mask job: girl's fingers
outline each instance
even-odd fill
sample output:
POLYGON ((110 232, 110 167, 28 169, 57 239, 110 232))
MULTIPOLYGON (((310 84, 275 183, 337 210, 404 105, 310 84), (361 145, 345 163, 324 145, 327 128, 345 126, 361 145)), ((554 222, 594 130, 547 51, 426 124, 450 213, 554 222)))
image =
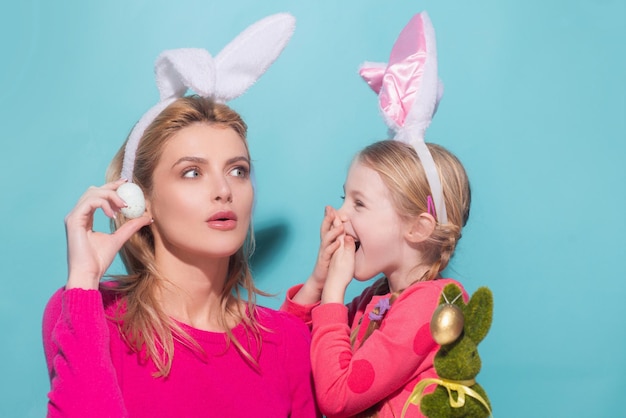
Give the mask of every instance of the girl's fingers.
POLYGON ((331 206, 327 206, 326 205, 324 214, 325 213, 320 229, 320 234, 323 239, 324 234, 329 231, 332 227, 334 216, 333 208, 331 206))
POLYGON ((325 247, 322 260, 325 260, 326 262, 330 261, 330 260, 333 255, 339 248, 341 244, 340 240, 338 239, 337 239, 327 246, 325 247))
POLYGON ((349 235, 344 235, 343 242, 343 243, 345 250, 351 253, 354 253, 356 249, 355 241, 353 237, 349 235))
POLYGON ((331 229, 331 230, 326 233, 322 238, 322 246, 326 246, 337 240, 338 237, 342 235, 345 232, 342 224, 340 227, 331 229))

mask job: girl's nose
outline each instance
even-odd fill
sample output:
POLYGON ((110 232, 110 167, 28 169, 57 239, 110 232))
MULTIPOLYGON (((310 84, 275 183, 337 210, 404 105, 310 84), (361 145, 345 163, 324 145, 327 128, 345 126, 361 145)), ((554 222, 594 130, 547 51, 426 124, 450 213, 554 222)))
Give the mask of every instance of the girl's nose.
POLYGON ((344 203, 340 208, 335 210, 336 213, 335 222, 345 223, 348 222, 348 216, 347 211, 344 203))

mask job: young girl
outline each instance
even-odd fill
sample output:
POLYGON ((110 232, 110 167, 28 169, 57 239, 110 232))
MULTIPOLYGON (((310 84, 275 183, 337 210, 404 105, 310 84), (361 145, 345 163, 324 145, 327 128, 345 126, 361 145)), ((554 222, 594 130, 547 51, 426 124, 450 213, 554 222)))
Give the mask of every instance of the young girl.
MULTIPOLYGON (((158 113, 147 112, 113 160, 107 173, 107 185, 89 188, 66 218, 69 269, 67 284, 50 299, 43 317, 43 338, 51 385, 48 408, 49 417, 313 417, 317 416, 311 381, 309 331, 296 317, 255 305, 256 292, 247 262, 252 241, 251 217, 254 193, 250 176, 251 164, 246 137, 246 124, 234 110, 215 101, 213 97, 229 100, 235 86, 239 94, 249 86, 230 82, 228 94, 220 83, 202 96, 179 97, 189 88, 202 92, 194 71, 214 63, 203 50, 176 50, 165 53, 157 62, 157 79, 164 101, 157 105, 158 113), (128 181, 120 179, 121 172, 129 170, 131 180, 145 193, 145 215, 130 220, 119 211, 130 205, 115 191, 128 181), (115 233, 109 234, 92 231, 94 211, 99 207, 114 220, 115 233), (118 251, 129 274, 101 284, 100 280, 118 251), (174 95, 162 94, 173 86, 174 95)), ((293 26, 290 16, 272 16, 254 26, 257 42, 264 27, 293 26)), ((238 65, 215 59, 214 70, 220 75, 220 61, 228 73, 217 77, 221 83, 236 74, 238 65)), ((254 65, 241 65, 249 76, 251 68, 267 67, 256 55, 254 65)), ((280 40, 271 39, 272 45, 280 45, 280 40)))
MULTIPOLYGON (((440 277, 440 273, 448 264, 469 215, 470 187, 465 171, 457 158, 441 146, 423 143, 423 132, 434 112, 437 100, 437 77, 432 78, 432 60, 420 63, 407 84, 388 86, 400 78, 386 75, 415 58, 425 47, 432 48, 431 30, 426 14, 414 17, 399 37, 387 67, 370 66, 361 72, 377 79, 368 78, 381 94, 381 102, 403 105, 381 107, 392 129, 396 131, 396 140, 381 141, 368 146, 357 154, 349 170, 344 187, 344 203, 339 210, 327 208, 321 230, 322 240, 316 268, 304 285, 290 289, 283 308, 312 323, 312 364, 317 397, 321 411, 329 417, 375 416, 384 417, 399 417, 416 383, 423 379, 437 377, 432 360, 439 347, 432 338, 429 325, 444 287, 450 283, 460 284, 452 279, 440 277), (380 273, 384 276, 346 306, 344 302, 346 288, 352 279, 369 280, 380 273), (423 84, 425 77, 435 81, 435 87, 423 84), (390 109, 401 112, 405 109, 413 109, 403 114, 391 114, 390 109), (388 96, 398 91, 396 99, 388 96)), ((418 407, 410 405, 406 417, 422 417, 418 407)))

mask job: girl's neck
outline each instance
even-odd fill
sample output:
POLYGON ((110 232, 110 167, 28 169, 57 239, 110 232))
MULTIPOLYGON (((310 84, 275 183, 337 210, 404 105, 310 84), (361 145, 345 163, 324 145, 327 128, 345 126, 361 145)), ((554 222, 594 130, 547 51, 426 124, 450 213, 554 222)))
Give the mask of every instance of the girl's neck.
POLYGON ((428 266, 419 265, 409 268, 401 269, 397 269, 389 274, 386 274, 390 290, 390 293, 395 293, 403 291, 415 282, 423 280, 423 276, 428 270, 428 266))

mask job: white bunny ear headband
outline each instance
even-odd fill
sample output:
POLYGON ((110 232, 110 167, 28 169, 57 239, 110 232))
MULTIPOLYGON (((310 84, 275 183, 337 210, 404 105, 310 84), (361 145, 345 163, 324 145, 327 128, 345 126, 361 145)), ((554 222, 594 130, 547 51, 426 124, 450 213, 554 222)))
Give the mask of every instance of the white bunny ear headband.
POLYGON ((359 71, 360 75, 378 95, 380 108, 385 122, 394 135, 393 139, 410 144, 414 147, 425 170, 434 203, 435 214, 431 212, 431 203, 429 199, 428 206, 429 210, 441 224, 447 223, 447 215, 440 178, 432 156, 424 141, 424 135, 433 117, 443 93, 443 86, 438 78, 435 36, 434 29, 426 12, 422 12, 414 16, 402 30, 392 49, 388 64, 364 62, 359 71))
POLYGON ((295 29, 295 17, 286 13, 279 13, 262 19, 251 25, 230 42, 217 56, 213 57, 205 49, 189 48, 166 50, 160 54, 155 63, 156 84, 160 94, 160 101, 144 114, 132 130, 126 143, 121 176, 129 181, 117 190, 128 205, 121 213, 130 218, 141 216, 146 208, 140 188, 132 183, 136 152, 141 138, 145 130, 166 107, 191 90, 200 96, 213 99, 217 102, 224 103, 236 98, 245 92, 269 67, 278 57, 287 44, 295 29), (129 192, 133 188, 139 191, 141 200, 129 192), (127 191, 124 186, 130 186, 127 191))

